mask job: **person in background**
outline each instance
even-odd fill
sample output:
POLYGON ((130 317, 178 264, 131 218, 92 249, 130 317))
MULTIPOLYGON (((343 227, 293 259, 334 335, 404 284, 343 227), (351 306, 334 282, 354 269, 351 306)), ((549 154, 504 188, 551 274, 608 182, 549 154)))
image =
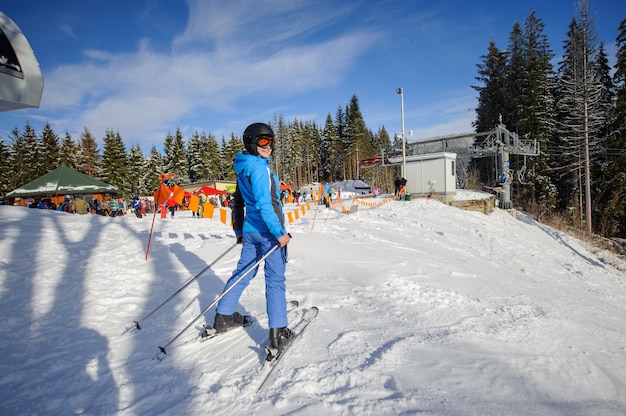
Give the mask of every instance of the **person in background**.
POLYGON ((406 192, 406 187, 407 181, 403 176, 400 180, 400 185, 398 199, 401 199, 402 197, 406 192))
POLYGON ((61 203, 57 209, 65 212, 72 213, 74 212, 72 206, 72 201, 70 195, 65 195, 64 201, 61 203))
POLYGON ((41 200, 41 201, 37 206, 38 209, 52 209, 51 205, 51 201, 47 200, 43 199, 45 200, 41 200))
POLYGON ((83 199, 79 197, 81 196, 75 195, 74 201, 73 204, 73 209, 75 213, 82 215, 87 214, 89 211, 89 204, 83 199))
POLYGON ((171 195, 169 199, 166 202, 166 204, 170 212, 171 216, 171 218, 174 218, 176 208, 177 204, 172 195, 171 195))
POLYGON ((204 215, 204 210, 205 204, 207 201, 207 197, 202 189, 201 191, 200 189, 199 202, 199 206, 198 215, 199 217, 203 217, 204 215))
POLYGON ((142 201, 136 196, 134 196, 132 202, 131 201, 131 206, 134 210, 134 212, 137 217, 138 218, 142 218, 142 201))
POLYGON ((96 215, 102 215, 102 216, 106 215, 107 211, 107 206, 101 202, 99 198, 93 198, 92 203, 92 205, 95 211, 96 215))
POLYGON ((217 305, 213 328, 219 333, 246 324, 246 318, 235 310, 241 295, 250 282, 257 275, 258 267, 249 273, 235 286, 230 289, 241 276, 275 246, 281 247, 272 252, 264 261, 266 306, 269 323, 269 336, 271 347, 281 351, 289 342, 294 333, 288 327, 285 274, 287 258, 287 245, 292 237, 286 232, 280 196, 280 184, 277 177, 272 171, 269 163, 274 144, 274 133, 269 125, 262 123, 254 123, 246 128, 243 135, 245 150, 235 155, 234 168, 237 174, 237 186, 231 203, 233 228, 238 242, 242 244, 241 255, 236 269, 226 284, 223 293, 230 288, 217 305))
POLYGON ((120 207, 117 199, 112 197, 109 201, 109 216, 118 216, 118 215, 120 211, 120 207))
POLYGON ((324 197, 324 203, 327 209, 328 207, 329 209, 331 198, 332 190, 331 186, 327 183, 324 186, 324 194, 323 199, 324 197))

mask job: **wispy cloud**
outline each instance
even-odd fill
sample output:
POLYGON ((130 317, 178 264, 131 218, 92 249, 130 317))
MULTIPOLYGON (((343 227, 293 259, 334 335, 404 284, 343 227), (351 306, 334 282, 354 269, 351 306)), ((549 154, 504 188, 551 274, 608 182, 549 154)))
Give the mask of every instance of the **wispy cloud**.
MULTIPOLYGON (((317 37, 316 27, 329 25, 326 15, 304 2, 275 2, 278 7, 268 7, 263 3, 248 1, 227 3, 190 1, 190 20, 184 32, 172 40, 172 50, 166 53, 153 51, 147 39, 143 41, 134 53, 120 53, 91 49, 83 51, 85 62, 58 66, 47 74, 42 109, 53 111, 70 109, 74 114, 71 120, 54 120, 73 133, 79 132, 86 126, 98 135, 113 126, 126 137, 155 142, 162 142, 162 135, 155 138, 155 132, 171 130, 183 115, 195 112, 229 113, 233 111, 236 103, 253 95, 291 95, 338 84, 356 61, 377 39, 375 34, 357 30, 340 32, 324 38, 317 37)), ((341 18, 341 11, 330 13, 330 20, 341 18)))
POLYGON ((65 24, 60 26, 61 32, 65 33, 67 35, 71 38, 76 38, 76 36, 74 32, 72 27, 69 25, 65 24))

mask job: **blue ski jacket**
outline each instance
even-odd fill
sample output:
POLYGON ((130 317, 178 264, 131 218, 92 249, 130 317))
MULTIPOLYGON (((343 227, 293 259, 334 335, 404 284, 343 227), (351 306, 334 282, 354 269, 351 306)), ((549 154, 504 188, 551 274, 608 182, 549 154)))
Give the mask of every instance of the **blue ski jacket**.
POLYGON ((284 217, 280 196, 280 184, 277 177, 270 168, 268 159, 246 153, 239 152, 235 155, 234 168, 237 174, 237 186, 231 206, 232 210, 233 229, 236 235, 240 235, 244 232, 256 232, 260 233, 269 232, 277 239, 285 234, 284 217))

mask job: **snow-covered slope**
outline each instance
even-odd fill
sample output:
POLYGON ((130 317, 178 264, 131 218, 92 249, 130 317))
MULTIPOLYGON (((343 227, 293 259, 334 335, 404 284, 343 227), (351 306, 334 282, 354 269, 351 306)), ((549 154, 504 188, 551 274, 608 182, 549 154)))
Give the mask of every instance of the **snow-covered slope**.
MULTIPOLYGON (((312 305, 320 306, 320 315, 294 347, 265 389, 256 395, 267 336, 262 272, 241 297, 241 311, 258 316, 258 325, 203 343, 198 340, 202 319, 169 347, 165 361, 152 360, 160 345, 164 345, 215 299, 236 263, 239 249, 235 248, 173 300, 142 323, 143 330, 121 334, 135 320, 143 318, 187 281, 235 243, 231 229, 216 220, 194 218, 181 211, 173 219, 156 219, 148 262, 145 253, 152 219, 95 217, 0 206, 0 414, 189 415, 402 415, 623 415, 626 411, 626 286, 623 273, 606 265, 575 240, 520 215, 516 219, 497 209, 490 216, 456 209, 431 200, 393 202, 377 208, 360 207, 357 213, 347 215, 322 209, 311 212, 288 227, 293 236, 287 274, 288 297, 303 304, 294 317, 312 305)), ((212 323, 213 309, 205 318, 212 323)))

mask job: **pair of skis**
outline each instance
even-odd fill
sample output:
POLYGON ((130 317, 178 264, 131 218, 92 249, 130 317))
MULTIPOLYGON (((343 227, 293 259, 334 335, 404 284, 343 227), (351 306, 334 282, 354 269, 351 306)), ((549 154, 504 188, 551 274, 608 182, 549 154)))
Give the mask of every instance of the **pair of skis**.
MULTIPOLYGON (((283 347, 280 351, 270 346, 265 347, 266 356, 261 369, 263 376, 261 383, 257 389, 257 393, 261 391, 271 378, 275 370, 280 364, 283 358, 291 347, 301 336, 306 329, 317 316, 319 311, 318 307, 314 306, 308 309, 297 323, 292 326, 293 334, 288 344, 283 347)), ((206 341, 231 331, 218 333, 210 326, 204 324, 204 330, 201 334, 202 341, 206 341)), ((288 314, 299 307, 299 302, 294 300, 289 302, 287 306, 288 314)), ((245 321, 242 328, 252 325, 257 321, 253 318, 248 316, 244 316, 245 321)))
MULTIPOLYGON (((192 320, 168 342, 163 346, 159 346, 159 352, 152 358, 155 359, 162 360, 167 353, 166 349, 172 344, 208 312, 212 308, 217 305, 220 300, 227 294, 245 277, 252 272, 269 256, 277 249, 281 247, 279 245, 275 245, 253 264, 246 269, 242 274, 240 274, 236 281, 226 289, 210 304, 206 307, 192 320)), ((123 334, 134 329, 141 330, 141 326, 140 323, 145 320, 164 305, 172 299, 186 287, 209 267, 208 265, 204 270, 192 278, 181 288, 153 311, 140 321, 134 321, 132 326, 126 329, 123 334)), ((232 247, 219 257, 223 257, 232 247)), ((219 258, 212 263, 213 265, 219 258)))
MULTIPOLYGON (((319 308, 316 306, 312 306, 303 314, 299 321, 295 323, 292 327, 293 334, 288 344, 280 351, 269 346, 265 346, 266 357, 263 362, 261 370, 263 378, 257 390, 257 393, 261 391, 271 378, 277 368, 278 368, 286 354, 294 344, 302 335, 319 313, 319 308)), ((220 335, 227 334, 254 324, 257 320, 249 316, 244 316, 245 324, 230 331, 221 332, 217 332, 211 326, 205 325, 200 337, 201 341, 207 341, 220 336, 220 335)), ((166 352, 165 348, 159 346, 159 352, 152 358, 161 361, 166 357, 166 352)), ((287 306, 288 313, 296 310, 299 306, 299 302, 294 300, 289 302, 287 306)))
MULTIPOLYGON (((317 317, 319 310, 317 307, 313 306, 304 314, 302 318, 292 329, 294 332, 290 342, 280 351, 266 346, 266 357, 263 368, 269 368, 257 391, 260 391, 267 382, 287 351, 300 336, 313 320, 317 317)), ((177 334, 163 347, 159 346, 159 352, 152 358, 160 361, 164 359, 167 353, 165 349, 173 343, 198 320, 204 316, 209 309, 216 305, 221 298, 225 295, 247 275, 251 272, 274 251, 279 248, 278 244, 266 252, 256 263, 251 266, 227 289, 219 296, 197 316, 184 328, 177 334)), ((133 321, 133 325, 127 328, 122 335, 135 329, 142 330, 141 323, 149 318, 188 286, 213 265, 223 257, 237 245, 235 244, 229 248, 210 264, 201 271, 191 278, 178 290, 141 320, 137 321, 133 321)), ((202 335, 203 339, 209 339, 220 334, 209 326, 205 325, 202 335)), ((253 318, 247 316, 247 322, 245 321, 243 326, 248 326, 255 322, 253 318)), ((297 301, 291 301, 288 308, 294 309, 299 306, 297 301)))
POLYGON ((300 337, 313 320, 317 317, 319 310, 317 306, 313 306, 307 310, 298 323, 293 326, 293 334, 288 344, 280 351, 277 350, 270 347, 266 347, 266 358, 262 369, 265 374, 256 392, 259 393, 270 379, 276 368, 280 365, 281 361, 290 348, 300 337))

